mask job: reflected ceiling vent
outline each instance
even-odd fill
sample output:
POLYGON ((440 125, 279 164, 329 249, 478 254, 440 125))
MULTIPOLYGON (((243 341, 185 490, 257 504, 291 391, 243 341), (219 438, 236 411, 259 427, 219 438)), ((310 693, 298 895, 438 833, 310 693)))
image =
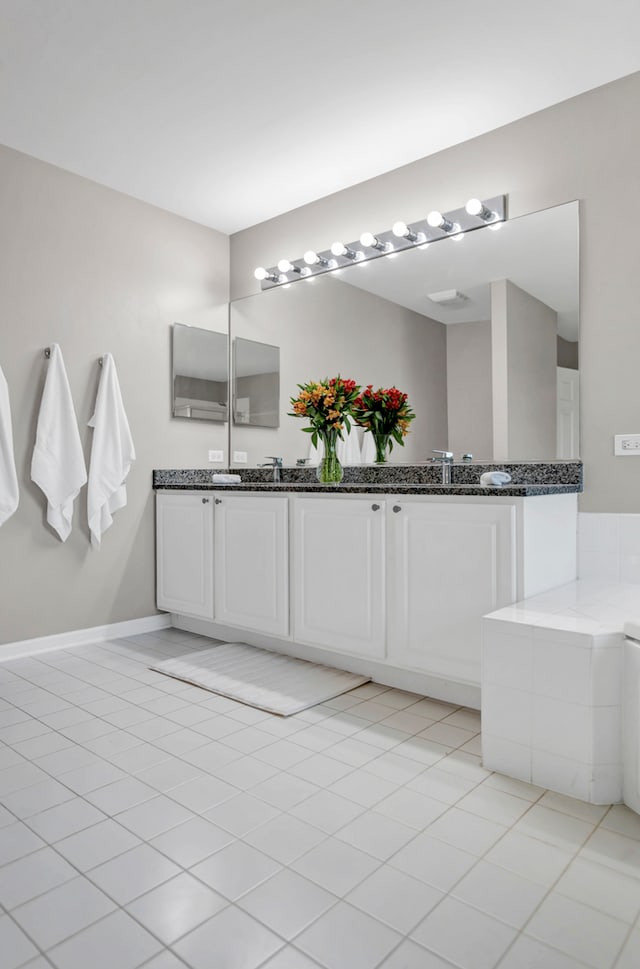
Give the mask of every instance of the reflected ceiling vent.
POLYGON ((450 308, 458 308, 464 306, 470 299, 467 295, 455 289, 446 290, 428 294, 428 299, 437 304, 443 307, 450 308))

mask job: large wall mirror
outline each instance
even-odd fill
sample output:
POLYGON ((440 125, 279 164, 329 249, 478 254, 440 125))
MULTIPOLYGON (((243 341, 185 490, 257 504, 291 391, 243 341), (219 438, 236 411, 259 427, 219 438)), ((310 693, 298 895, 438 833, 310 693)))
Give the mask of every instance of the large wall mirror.
POLYGON ((228 334, 176 323, 172 326, 172 417, 221 422, 228 421, 229 380, 228 375, 228 334))
POLYGON ((496 231, 487 227, 467 234, 461 241, 446 239, 424 248, 416 248, 234 301, 230 309, 231 337, 280 346, 280 427, 232 426, 230 451, 246 452, 248 466, 257 466, 268 455, 281 455, 288 466, 308 457, 309 435, 302 433, 303 420, 287 416, 297 383, 339 374, 373 386, 397 386, 407 393, 417 415, 403 448, 395 448, 389 460, 399 463, 420 463, 430 460, 432 448, 453 450, 456 459, 468 451, 478 460, 546 460, 578 457, 579 291, 578 202, 572 202, 508 221, 496 231))

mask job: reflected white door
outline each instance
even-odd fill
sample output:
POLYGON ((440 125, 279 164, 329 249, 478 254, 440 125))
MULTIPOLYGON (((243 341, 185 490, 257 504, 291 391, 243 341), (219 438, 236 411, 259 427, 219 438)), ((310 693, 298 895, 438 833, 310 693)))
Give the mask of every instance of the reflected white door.
POLYGON ((175 613, 209 619, 213 619, 213 499, 211 495, 157 494, 156 501, 157 607, 175 613))
POLYGON ((579 371, 567 368, 557 367, 557 457, 566 459, 579 458, 579 371))

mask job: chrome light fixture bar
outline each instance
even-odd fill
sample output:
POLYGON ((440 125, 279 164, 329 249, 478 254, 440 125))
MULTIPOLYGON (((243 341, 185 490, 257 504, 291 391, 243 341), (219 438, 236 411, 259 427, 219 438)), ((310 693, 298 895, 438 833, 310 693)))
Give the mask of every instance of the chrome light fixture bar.
POLYGON ((470 199, 465 206, 445 213, 433 210, 426 218, 409 223, 396 222, 392 229, 376 233, 363 233, 359 240, 349 243, 335 242, 328 250, 320 251, 308 250, 303 257, 292 261, 281 259, 277 266, 266 269, 259 267, 254 274, 260 281, 262 290, 267 290, 327 273, 413 248, 426 248, 431 244, 448 238, 460 241, 466 233, 482 228, 496 226, 507 220, 507 197, 503 195, 484 200, 470 199))

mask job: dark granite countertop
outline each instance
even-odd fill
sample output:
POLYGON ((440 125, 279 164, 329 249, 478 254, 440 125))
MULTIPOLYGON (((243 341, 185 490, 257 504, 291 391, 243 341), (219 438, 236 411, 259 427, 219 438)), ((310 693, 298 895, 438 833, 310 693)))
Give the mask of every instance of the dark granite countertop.
POLYGON ((581 490, 577 484, 527 484, 486 487, 467 484, 450 485, 410 483, 403 484, 397 483, 378 484, 366 483, 346 483, 334 484, 304 483, 244 482, 226 485, 208 483, 190 484, 162 484, 154 485, 154 490, 171 491, 221 491, 253 493, 258 492, 308 494, 324 493, 329 494, 373 494, 474 496, 496 496, 525 497, 555 494, 576 493, 581 490))
POLYGON ((229 473, 229 469, 166 469, 153 471, 153 490, 186 491, 215 491, 292 493, 429 495, 476 496, 498 495, 516 497, 582 492, 582 463, 577 461, 554 462, 472 463, 454 463, 451 467, 452 484, 442 485, 442 467, 431 462, 420 465, 365 465, 344 467, 344 479, 339 485, 317 483, 315 467, 282 468, 280 483, 273 483, 271 468, 232 469, 231 473, 241 474, 242 482, 224 485, 211 481, 214 473, 229 473), (504 487, 480 487, 479 482, 481 473, 502 470, 511 474, 512 481, 504 487))

